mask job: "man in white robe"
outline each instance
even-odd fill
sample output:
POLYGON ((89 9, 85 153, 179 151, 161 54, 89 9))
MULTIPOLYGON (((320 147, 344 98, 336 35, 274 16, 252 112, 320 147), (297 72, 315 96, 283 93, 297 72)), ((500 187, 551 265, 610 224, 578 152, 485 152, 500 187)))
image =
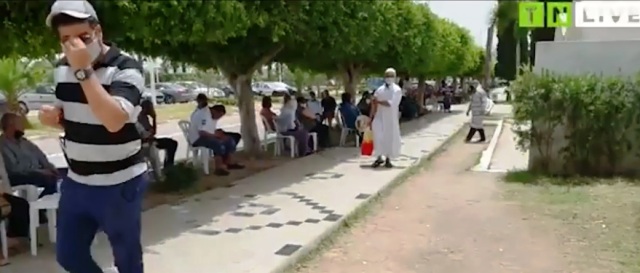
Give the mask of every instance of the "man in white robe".
POLYGON ((488 98, 486 93, 482 87, 478 83, 474 83, 471 87, 472 94, 470 103, 467 112, 467 116, 471 113, 470 129, 465 140, 466 142, 470 142, 477 131, 480 135, 480 139, 479 142, 483 142, 487 140, 486 139, 485 132, 483 128, 483 123, 487 110, 488 102, 488 98))
POLYGON ((371 126, 373 134, 374 154, 377 157, 372 167, 376 168, 384 164, 385 167, 392 168, 391 159, 398 157, 400 155, 401 139, 399 121, 399 106, 402 96, 402 89, 395 83, 396 79, 396 71, 392 68, 385 70, 385 83, 377 89, 373 95, 371 118, 371 126))

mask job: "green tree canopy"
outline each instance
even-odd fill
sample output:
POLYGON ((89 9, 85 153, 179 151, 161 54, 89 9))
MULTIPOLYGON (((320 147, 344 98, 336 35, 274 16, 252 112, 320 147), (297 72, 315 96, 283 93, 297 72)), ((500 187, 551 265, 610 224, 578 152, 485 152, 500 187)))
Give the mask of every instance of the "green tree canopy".
MULTIPOLYGON (((471 69, 477 60, 469 33, 453 23, 438 17, 425 6, 409 0, 386 1, 378 0, 347 1, 282 0, 260 1, 238 0, 216 1, 143 1, 123 0, 119 1, 93 0, 93 4, 98 12, 106 39, 112 41, 126 51, 145 56, 161 57, 175 63, 195 65, 203 69, 215 69, 223 73, 229 82, 236 90, 241 116, 241 130, 246 151, 255 152, 260 148, 251 88, 252 75, 264 65, 275 61, 287 64, 299 71, 341 76, 347 92, 355 93, 357 85, 365 73, 381 73, 384 68, 392 66, 406 76, 432 77, 457 76, 471 69)), ((0 9, 3 13, 4 23, 2 29, 6 43, 0 44, 0 56, 17 55, 32 57, 49 56, 61 50, 55 32, 45 26, 44 22, 51 0, 17 1, 1 0, 0 9)))

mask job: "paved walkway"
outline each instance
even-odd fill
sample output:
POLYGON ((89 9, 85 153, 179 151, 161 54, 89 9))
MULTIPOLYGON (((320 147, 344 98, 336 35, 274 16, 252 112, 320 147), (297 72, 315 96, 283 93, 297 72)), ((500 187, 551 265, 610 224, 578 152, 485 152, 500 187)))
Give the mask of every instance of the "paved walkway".
MULTIPOLYGON (((457 106, 453 114, 436 113, 403 126, 404 133, 402 155, 396 162, 396 168, 376 171, 361 167, 359 152, 356 148, 338 148, 290 162, 239 181, 233 187, 216 189, 193 197, 179 204, 161 206, 144 212, 143 217, 146 272, 158 273, 182 273, 186 272, 203 273, 215 272, 232 273, 258 273, 279 272, 313 247, 327 233, 338 226, 345 216, 366 200, 380 191, 408 167, 435 150, 467 121, 463 111, 466 106, 457 106)), ((54 273, 61 272, 54 261, 52 247, 47 247, 35 258, 25 255, 12 259, 12 264, 0 270, 4 273, 54 273)), ((105 238, 100 236, 100 243, 94 246, 93 252, 98 262, 108 268, 111 263, 110 248, 105 238)))
MULTIPOLYGON (((457 136, 445 150, 431 161, 426 169, 413 176, 394 190, 368 217, 351 228, 330 247, 326 249, 313 260, 298 268, 297 273, 481 273, 561 273, 576 272, 567 269, 563 259, 562 245, 551 233, 531 223, 519 209, 501 198, 503 191, 499 182, 502 174, 492 173, 481 173, 468 171, 487 144, 464 144, 462 134, 457 136)), ((496 127, 485 127, 487 135, 490 139, 496 127)))
POLYGON ((511 122, 505 121, 503 125, 502 131, 498 139, 497 144, 493 153, 489 170, 502 172, 520 170, 526 170, 528 166, 529 155, 528 151, 523 152, 517 148, 517 135, 513 132, 511 122))

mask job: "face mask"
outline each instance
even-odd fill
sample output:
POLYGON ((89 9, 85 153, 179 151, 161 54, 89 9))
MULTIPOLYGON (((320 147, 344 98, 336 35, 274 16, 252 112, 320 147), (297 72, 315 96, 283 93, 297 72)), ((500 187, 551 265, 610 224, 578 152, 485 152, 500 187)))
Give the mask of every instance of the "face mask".
POLYGON ((387 84, 391 84, 395 82, 395 78, 391 77, 387 77, 386 79, 385 77, 385 83, 387 84))
POLYGON ((25 131, 15 131, 14 134, 14 138, 19 139, 23 137, 25 133, 23 132, 25 131))
POLYGON ((101 42, 100 44, 97 40, 97 39, 93 38, 95 39, 90 43, 86 44, 87 49, 91 57, 92 62, 93 62, 99 57, 102 52, 101 42))

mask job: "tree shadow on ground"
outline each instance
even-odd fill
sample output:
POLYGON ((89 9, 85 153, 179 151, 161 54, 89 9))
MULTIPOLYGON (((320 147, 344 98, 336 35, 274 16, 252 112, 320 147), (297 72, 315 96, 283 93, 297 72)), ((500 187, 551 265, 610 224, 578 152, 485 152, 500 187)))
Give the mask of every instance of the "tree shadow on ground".
MULTIPOLYGON (((341 147, 328 149, 317 154, 293 160, 285 157, 247 160, 247 169, 235 172, 228 177, 204 176, 196 188, 179 194, 156 197, 157 200, 149 200, 146 205, 149 209, 143 213, 144 243, 147 255, 156 255, 152 248, 168 242, 184 233, 193 233, 210 224, 219 222, 221 218, 237 212, 239 208, 257 206, 257 199, 283 195, 283 190, 292 195, 298 187, 291 187, 297 184, 330 182, 349 174, 331 170, 338 165, 359 157, 359 152, 352 143, 351 148, 341 147)), ((437 128, 443 124, 434 125, 439 120, 463 111, 455 109, 453 113, 431 113, 412 121, 406 122, 401 125, 402 136, 433 138, 442 137, 444 141, 448 136, 438 133, 439 129, 431 129, 432 124, 437 128), (421 130, 420 134, 413 134, 421 130)), ((55 262, 53 248, 49 246, 43 249, 37 258, 18 256, 14 263, 36 263, 30 266, 50 268, 55 262)), ((108 243, 103 243, 93 247, 94 256, 100 265, 108 265, 112 262, 111 251, 108 243)), ((211 235, 226 232, 222 231, 211 231, 211 235)), ((244 227, 232 227, 240 230, 244 227)))

